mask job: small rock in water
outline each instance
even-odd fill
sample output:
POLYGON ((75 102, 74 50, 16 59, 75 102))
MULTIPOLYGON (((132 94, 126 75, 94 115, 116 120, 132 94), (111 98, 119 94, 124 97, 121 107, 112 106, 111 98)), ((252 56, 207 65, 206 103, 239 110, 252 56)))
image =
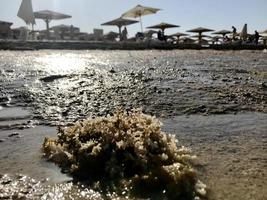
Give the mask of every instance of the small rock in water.
POLYGON ((15 132, 8 135, 8 137, 20 136, 19 135, 19 133, 15 132))
POLYGON ((0 143, 4 142, 5 140, 4 139, 0 139, 0 143))
POLYGON ((113 68, 108 72, 112 73, 116 73, 116 72, 113 68))
POLYGON ((67 77, 67 75, 52 75, 50 76, 45 77, 39 79, 42 81, 45 82, 51 82, 58 79, 67 77))
POLYGON ((267 88, 267 83, 263 82, 262 84, 261 82, 261 87, 263 88, 267 88))

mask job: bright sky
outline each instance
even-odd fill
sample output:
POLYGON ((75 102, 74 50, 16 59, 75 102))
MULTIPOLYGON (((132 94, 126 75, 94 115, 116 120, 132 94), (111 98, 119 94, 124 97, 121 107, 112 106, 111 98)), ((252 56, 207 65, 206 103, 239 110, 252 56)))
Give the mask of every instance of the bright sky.
MULTIPOLYGON (((165 22, 180 25, 180 28, 169 29, 166 33, 182 32, 200 26, 217 30, 226 29, 231 30, 232 25, 236 26, 238 30, 242 29, 244 23, 248 23, 248 29, 251 33, 257 30, 261 31, 267 29, 267 0, 32 0, 34 11, 43 10, 47 9, 60 12, 67 14, 72 15, 71 19, 56 21, 52 22, 50 26, 61 24, 72 24, 81 28, 81 31, 92 32, 94 28, 103 28, 107 32, 111 30, 118 31, 116 27, 102 26, 100 24, 118 17, 124 12, 139 4, 152 7, 161 8, 162 10, 156 14, 143 17, 143 21, 144 27, 156 24, 160 22, 165 22)), ((13 28, 26 25, 17 15, 21 0, 0 0, 0 20, 14 22, 13 28)), ((128 32, 132 35, 140 30, 140 24, 128 26, 128 32)), ((37 20, 37 24, 35 29, 45 29, 45 23, 41 20, 37 20)))

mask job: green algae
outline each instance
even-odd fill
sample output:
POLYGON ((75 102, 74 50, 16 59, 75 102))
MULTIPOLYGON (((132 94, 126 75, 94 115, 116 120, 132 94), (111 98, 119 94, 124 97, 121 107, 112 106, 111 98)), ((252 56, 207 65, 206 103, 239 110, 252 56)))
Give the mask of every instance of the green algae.
POLYGON ((194 157, 188 148, 182 147, 178 148, 178 141, 174 136, 161 131, 161 124, 159 120, 152 116, 147 115, 138 110, 128 112, 121 110, 117 110, 112 116, 102 117, 81 121, 70 127, 58 129, 57 139, 45 138, 43 145, 44 156, 49 160, 57 164, 63 169, 78 179, 89 180, 95 185, 99 185, 102 191, 107 182, 115 192, 121 191, 121 188, 127 188, 130 194, 142 198, 146 198, 155 195, 172 199, 199 199, 206 196, 205 185, 198 180, 196 172, 191 164, 194 157))
POLYGON ((265 71, 263 71, 254 69, 250 71, 251 74, 257 77, 267 78, 267 72, 265 71))

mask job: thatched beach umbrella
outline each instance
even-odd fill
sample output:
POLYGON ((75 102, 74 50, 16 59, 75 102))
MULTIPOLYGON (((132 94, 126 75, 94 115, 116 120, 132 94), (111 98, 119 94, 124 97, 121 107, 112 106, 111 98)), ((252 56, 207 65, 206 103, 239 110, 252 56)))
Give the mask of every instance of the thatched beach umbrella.
POLYGON ((196 41, 189 37, 185 37, 181 39, 183 42, 183 43, 188 44, 192 44, 196 41))
POLYGON ((157 31, 153 30, 148 30, 144 32, 143 32, 145 37, 150 38, 152 38, 153 34, 159 33, 157 31))
POLYGON ((147 7, 141 5, 137 5, 137 6, 124 13, 123 13, 121 17, 125 18, 126 17, 131 18, 135 18, 139 17, 140 18, 141 32, 143 32, 142 17, 142 16, 147 15, 153 14, 157 13, 160 9, 157 8, 147 7))
POLYGON ((211 38, 212 42, 215 42, 213 43, 220 41, 218 40, 223 39, 223 36, 214 36, 212 37, 211 38))
POLYGON ((45 21, 47 30, 47 39, 49 39, 49 25, 50 21, 55 20, 59 20, 68 18, 72 18, 70 17, 72 16, 64 14, 48 10, 44 10, 42 11, 34 12, 34 14, 35 18, 39 19, 43 19, 45 21))
POLYGON ((233 33, 231 32, 233 31, 225 30, 221 30, 213 33, 212 34, 222 35, 223 37, 227 34, 233 33))
POLYGON ((202 33, 205 32, 209 32, 214 31, 214 30, 206 28, 200 27, 190 30, 186 31, 189 32, 199 33, 198 34, 198 43, 201 44, 202 37, 202 33))
POLYGON ((181 41, 180 40, 180 37, 187 36, 189 35, 187 34, 178 32, 176 33, 175 33, 169 36, 177 37, 177 42, 181 41))
MULTIPOLYGON (((210 41, 211 40, 203 39, 202 37, 201 44, 208 45, 210 41)), ((199 42, 198 40, 197 42, 199 42)))
POLYGON ((170 28, 172 28, 181 27, 178 25, 171 24, 163 22, 152 26, 150 26, 146 28, 153 29, 161 29, 162 31, 163 33, 165 29, 170 28))
POLYGON ((117 19, 101 24, 101 25, 116 26, 119 28, 119 33, 121 38, 122 34, 121 30, 122 26, 125 26, 137 23, 138 21, 139 23, 139 21, 127 19, 121 18, 117 18, 117 19))
POLYGON ((245 24, 240 34, 240 38, 244 40, 246 40, 249 35, 248 34, 247 28, 247 24, 245 24))
MULTIPOLYGON (((201 35, 202 38, 206 37, 207 38, 211 38, 211 36, 207 35, 201 35)), ((190 37, 196 38, 199 38, 199 35, 194 35, 190 37)))

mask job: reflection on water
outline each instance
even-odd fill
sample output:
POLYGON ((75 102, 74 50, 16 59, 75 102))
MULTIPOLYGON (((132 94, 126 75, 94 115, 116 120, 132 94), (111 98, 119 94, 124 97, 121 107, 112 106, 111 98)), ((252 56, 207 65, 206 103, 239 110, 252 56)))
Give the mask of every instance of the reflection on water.
POLYGON ((50 74, 64 74, 76 72, 80 71, 84 69, 86 65, 86 59, 79 56, 77 56, 69 53, 67 54, 60 54, 44 55, 46 56, 36 58, 35 61, 40 65, 41 69, 49 73, 50 74))
POLYGON ((266 111, 266 97, 264 97, 264 91, 266 76, 262 72, 267 64, 267 55, 260 52, 245 51, 235 52, 197 51, 74 51, 47 51, 25 52, 7 52, 0 52, 1 61, 0 66, 0 83, 1 87, 0 100, 0 106, 15 105, 30 107, 34 114, 34 118, 53 124, 60 120, 72 122, 90 115, 105 115, 112 112, 116 106, 122 106, 127 108, 142 107, 146 113, 162 116, 167 116, 196 113, 234 113, 242 110, 257 111, 266 111))

